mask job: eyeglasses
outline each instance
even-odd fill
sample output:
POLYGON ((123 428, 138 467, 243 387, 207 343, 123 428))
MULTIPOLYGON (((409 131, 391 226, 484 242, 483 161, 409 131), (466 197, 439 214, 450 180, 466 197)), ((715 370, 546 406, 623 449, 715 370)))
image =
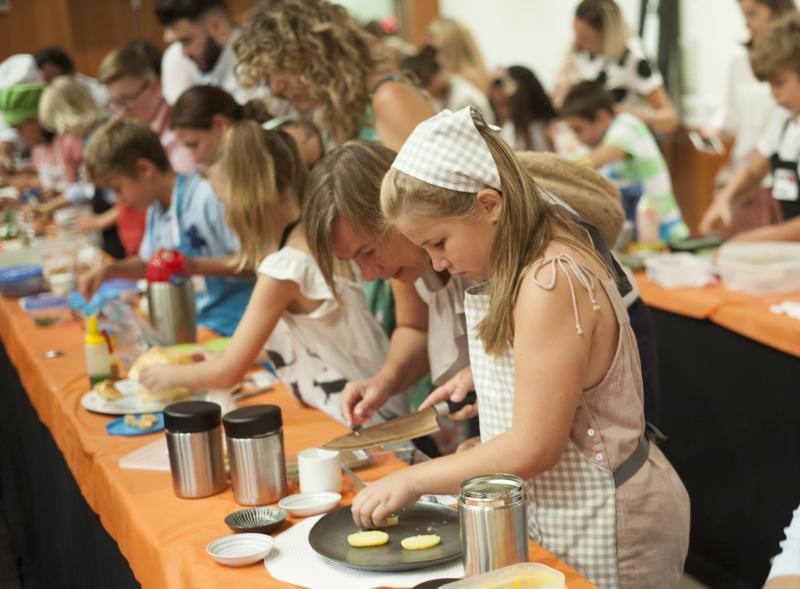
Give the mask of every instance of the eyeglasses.
POLYGON ((125 110, 131 107, 143 95, 150 86, 152 79, 146 79, 138 90, 130 94, 124 95, 110 101, 113 108, 120 110, 125 110))

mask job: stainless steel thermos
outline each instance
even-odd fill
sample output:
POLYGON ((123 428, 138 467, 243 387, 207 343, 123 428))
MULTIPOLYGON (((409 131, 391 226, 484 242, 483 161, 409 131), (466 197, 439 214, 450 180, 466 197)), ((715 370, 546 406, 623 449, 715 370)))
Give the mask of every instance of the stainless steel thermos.
POLYGON ((150 321, 156 329, 163 337, 166 344, 191 343, 196 342, 196 327, 195 294, 191 278, 184 275, 176 275, 168 281, 160 282, 149 282, 147 292, 150 321))
POLYGON ((495 474, 475 477, 463 482, 460 489, 459 507, 462 554, 467 578, 513 564, 528 561, 528 543, 525 488, 522 479, 513 475, 495 474))
POLYGON ((230 466, 230 473, 235 501, 243 505, 262 505, 276 502, 287 494, 286 471, 282 427, 282 416, 280 407, 266 404, 247 407, 228 412, 223 419, 230 466))
POLYGON ((221 409, 218 404, 205 401, 187 401, 171 404, 164 409, 164 419, 172 480, 174 492, 177 496, 185 498, 200 498, 215 494, 225 489, 227 482, 224 466, 221 419, 221 409))

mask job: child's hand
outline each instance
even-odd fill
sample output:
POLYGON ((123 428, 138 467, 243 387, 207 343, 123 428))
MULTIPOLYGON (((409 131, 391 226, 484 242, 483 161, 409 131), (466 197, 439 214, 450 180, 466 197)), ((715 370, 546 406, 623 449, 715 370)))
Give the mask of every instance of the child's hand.
MULTIPOLYGON (((461 402, 470 391, 475 390, 474 381, 471 368, 468 366, 461 370, 443 385, 432 392, 419 407, 419 411, 425 409, 443 401, 461 402)), ((448 416, 448 419, 455 420, 463 420, 475 417, 478 413, 478 407, 477 402, 473 405, 469 405, 458 411, 448 416)))
POLYGON ((364 529, 380 527, 385 524, 387 518, 418 499, 419 495, 412 488, 409 468, 387 476, 369 485, 356 496, 352 506, 352 512, 354 521, 357 526, 364 529))
POLYGON ((148 366, 142 369, 139 376, 139 383, 154 392, 165 391, 186 386, 185 378, 181 375, 185 375, 184 366, 155 365, 157 366, 148 366))
POLYGON ((109 264, 101 264, 80 277, 79 282, 79 291, 86 301, 89 301, 92 296, 106 279, 106 275, 109 264))
POLYGON ((385 404, 391 393, 390 389, 383 380, 377 377, 349 382, 343 390, 340 403, 342 413, 349 426, 362 424, 369 420, 376 411, 385 404))
POLYGON ((699 230, 702 235, 708 235, 713 232, 717 225, 721 225, 725 227, 729 226, 731 222, 732 216, 730 204, 726 201, 716 197, 712 202, 711 206, 707 209, 703 216, 699 225, 699 230))

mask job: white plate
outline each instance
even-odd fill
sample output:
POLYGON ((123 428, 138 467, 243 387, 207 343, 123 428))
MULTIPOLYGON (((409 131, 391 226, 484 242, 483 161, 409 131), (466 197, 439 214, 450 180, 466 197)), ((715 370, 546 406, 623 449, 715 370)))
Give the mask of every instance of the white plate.
POLYGON ((284 498, 277 504, 284 509, 293 517, 307 517, 320 514, 325 513, 336 507, 341 500, 341 494, 333 492, 318 492, 314 493, 303 493, 291 495, 284 498))
MULTIPOLYGON (((160 412, 167 406, 176 401, 156 402, 142 402, 136 393, 140 385, 135 381, 127 379, 114 382, 115 386, 122 394, 121 398, 110 400, 104 399, 93 391, 86 393, 81 399, 81 406, 89 411, 109 415, 123 415, 135 413, 149 413, 160 412)), ((190 398, 195 399, 205 399, 205 393, 190 398)))
POLYGON ((228 535, 215 539, 206 546, 206 553, 221 564, 234 567, 246 566, 262 560, 269 554, 273 547, 274 541, 271 537, 265 534, 251 533, 241 533, 228 535))

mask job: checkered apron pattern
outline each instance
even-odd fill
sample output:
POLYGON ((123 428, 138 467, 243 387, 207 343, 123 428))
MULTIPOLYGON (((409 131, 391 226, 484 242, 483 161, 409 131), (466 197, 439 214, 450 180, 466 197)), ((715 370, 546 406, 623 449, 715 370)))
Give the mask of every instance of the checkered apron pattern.
MULTIPOLYGON (((616 539, 615 489, 612 472, 590 462, 570 440, 560 462, 555 467, 526 482, 528 510, 528 532, 532 539, 566 562, 603 589, 617 589, 619 585, 616 539)), ((489 296, 482 293, 482 284, 467 290, 465 297, 465 308, 468 330, 470 362, 480 404, 480 423, 481 437, 484 442, 508 430, 512 426, 514 394, 514 361, 511 349, 500 356, 489 356, 477 336, 476 327, 489 310, 489 296)))

